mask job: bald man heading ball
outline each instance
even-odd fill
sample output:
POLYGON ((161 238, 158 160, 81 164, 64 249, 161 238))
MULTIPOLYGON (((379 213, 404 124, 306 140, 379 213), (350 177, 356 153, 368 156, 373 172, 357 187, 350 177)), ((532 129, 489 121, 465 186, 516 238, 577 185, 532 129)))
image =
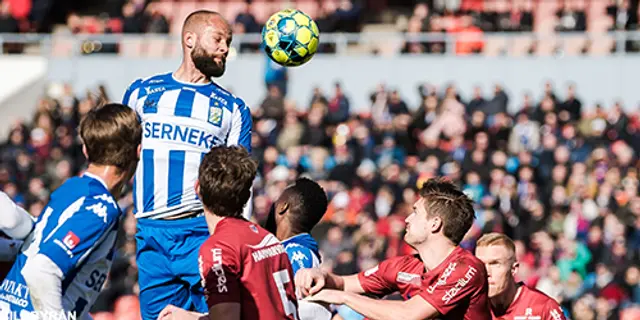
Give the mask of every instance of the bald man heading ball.
MULTIPOLYGON (((142 155, 134 179, 134 212, 138 222, 138 230, 136 235, 139 276, 141 311, 144 319, 156 319, 163 307, 169 304, 193 311, 206 312, 207 308, 200 282, 197 260, 199 248, 209 235, 201 203, 194 188, 201 159, 212 147, 222 145, 241 145, 251 152, 251 135, 252 121, 249 107, 242 100, 215 83, 212 79, 223 75, 226 68, 226 60, 232 38, 230 26, 220 14, 210 11, 196 11, 189 15, 184 23, 181 37, 183 56, 182 64, 175 72, 163 73, 134 81, 125 92, 123 102, 137 112, 143 127, 142 155)), ((252 205, 246 205, 243 216, 249 218, 252 205)))

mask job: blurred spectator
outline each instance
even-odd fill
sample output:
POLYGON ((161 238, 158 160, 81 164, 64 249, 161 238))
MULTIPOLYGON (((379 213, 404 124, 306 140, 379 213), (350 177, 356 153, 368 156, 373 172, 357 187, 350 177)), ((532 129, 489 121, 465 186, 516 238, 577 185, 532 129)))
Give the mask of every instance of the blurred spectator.
POLYGON ((0 33, 15 33, 19 32, 19 28, 18 21, 11 15, 11 11, 10 2, 7 0, 3 0, 0 4, 0 33))
MULTIPOLYGON (((527 93, 523 108, 513 115, 507 112, 508 96, 500 86, 495 86, 493 99, 485 101, 479 88, 474 88, 471 101, 465 102, 459 96, 467 96, 452 83, 441 89, 431 85, 419 85, 419 105, 410 106, 408 98, 382 84, 373 89, 370 110, 354 114, 346 94, 350 83, 336 84, 333 92, 325 96, 320 88, 310 88, 309 104, 298 109, 282 96, 278 87, 272 84, 262 105, 254 110, 253 153, 259 160, 259 174, 255 183, 254 219, 259 222, 265 218, 272 203, 284 188, 300 174, 318 180, 329 196, 330 204, 323 220, 313 232, 320 245, 324 269, 344 274, 365 270, 385 258, 414 252, 402 240, 407 215, 411 213, 417 190, 429 177, 442 176, 449 178, 475 201, 476 221, 462 244, 472 250, 474 241, 485 232, 503 232, 516 240, 516 252, 520 265, 518 279, 548 294, 561 303, 565 311, 575 317, 634 318, 640 298, 640 198, 638 176, 640 169, 638 151, 640 110, 626 112, 621 104, 583 106, 575 86, 570 86, 563 100, 557 99, 552 83, 547 83, 541 92, 527 93), (541 93, 540 106, 535 106, 532 97, 541 93)), ((75 129, 85 113, 100 100, 108 100, 105 87, 77 97, 69 85, 60 85, 57 93, 41 98, 30 122, 18 121, 4 131, 8 140, 0 146, 0 188, 35 216, 40 214, 51 192, 66 179, 83 171, 85 163, 75 129)), ((130 190, 120 203, 127 214, 122 224, 112 272, 93 311, 96 319, 136 319, 137 267, 135 257, 135 239, 136 221, 132 214, 130 190)))
POLYGON ((122 9, 122 23, 123 27, 122 28, 124 33, 143 33, 143 26, 140 20, 140 16, 136 13, 134 4, 129 2, 124 5, 122 9))
POLYGON ((243 26, 246 33, 255 33, 260 32, 260 27, 254 16, 251 12, 249 5, 250 4, 244 3, 242 5, 242 9, 235 18, 235 23, 239 23, 243 26))
POLYGON ((169 23, 167 18, 163 15, 161 13, 157 8, 154 3, 149 3, 145 11, 146 19, 147 20, 146 25, 145 31, 148 33, 157 33, 164 34, 169 33, 169 23))
POLYGON ((350 106, 349 99, 345 95, 343 91, 342 86, 339 82, 334 85, 334 95, 329 101, 328 106, 328 110, 327 119, 328 123, 334 125, 345 121, 349 118, 350 112, 350 106))

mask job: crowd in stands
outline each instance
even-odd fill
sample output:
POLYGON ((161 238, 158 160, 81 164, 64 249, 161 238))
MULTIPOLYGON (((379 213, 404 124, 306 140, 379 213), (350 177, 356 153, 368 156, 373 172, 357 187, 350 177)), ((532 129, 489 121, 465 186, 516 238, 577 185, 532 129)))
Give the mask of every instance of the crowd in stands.
MULTIPOLYGON (((190 12, 199 9, 219 10, 232 24, 234 34, 258 33, 266 19, 273 13, 286 7, 295 7, 307 13, 316 20, 322 33, 345 32, 361 32, 366 22, 382 22, 389 14, 395 18, 395 26, 386 31, 401 31, 411 35, 422 32, 457 35, 455 54, 460 55, 482 53, 487 55, 512 54, 526 54, 547 55, 560 53, 576 55, 581 54, 608 54, 619 49, 614 38, 603 33, 615 30, 638 31, 639 0, 433 0, 419 1, 413 8, 383 1, 333 0, 324 1, 310 0, 289 1, 285 0, 171 1, 127 0, 115 7, 105 8, 102 14, 69 12, 58 28, 44 28, 40 22, 42 14, 32 9, 31 0, 2 0, 0 7, 0 33, 34 32, 51 31, 57 34, 73 33, 96 34, 179 34, 182 22, 190 12), (488 32, 534 32, 538 37, 527 37, 509 41, 503 36, 494 36, 484 39, 478 37, 488 32), (582 32, 579 36, 559 38, 553 37, 554 32, 582 32)), ((447 47, 441 39, 424 40, 408 40, 398 45, 386 38, 381 38, 374 52, 405 53, 427 53, 440 54, 448 51, 447 47)), ((93 46, 83 53, 125 53, 130 52, 114 44, 93 46)), ((640 51, 640 40, 626 40, 623 47, 627 51, 640 51)), ((255 43, 246 43, 236 48, 243 52, 257 51, 260 47, 255 43)), ((173 46, 159 50, 165 54, 180 54, 173 46)), ((333 52, 335 48, 329 45, 322 45, 320 52, 333 52)), ((146 50, 137 48, 138 53, 144 55, 146 50)), ((20 48, 11 51, 4 49, 10 52, 22 52, 20 48)), ((171 46, 164 42, 162 46, 171 46)))
MULTIPOLYGON (((340 274, 349 274, 373 267, 382 259, 413 252, 403 241, 404 219, 411 212, 418 186, 430 177, 445 176, 461 187, 476 203, 476 222, 462 244, 473 251, 475 241, 481 234, 494 231, 503 232, 516 239, 520 270, 517 278, 557 299, 574 319, 617 319, 621 312, 632 312, 640 303, 640 197, 638 186, 640 139, 640 109, 627 113, 619 102, 603 105, 583 105, 579 97, 579 89, 569 85, 564 93, 549 82, 538 96, 528 95, 516 114, 508 114, 509 94, 498 84, 491 94, 476 88, 470 100, 462 100, 454 84, 443 87, 424 85, 421 90, 422 104, 410 107, 398 93, 381 85, 372 91, 368 113, 352 113, 346 82, 327 94, 316 88, 307 106, 298 106, 281 95, 278 86, 272 86, 263 102, 252 108, 254 117, 253 154, 260 161, 259 176, 255 183, 254 220, 264 220, 273 201, 293 178, 303 174, 321 182, 330 197, 330 206, 322 222, 313 232, 320 245, 324 268, 340 274)), ((83 115, 97 102, 110 100, 103 88, 76 98, 71 87, 59 85, 40 101, 34 118, 15 122, 9 132, 8 139, 0 148, 0 187, 34 216, 39 214, 52 191, 66 179, 81 172, 85 163, 75 129, 83 115)), ((119 203, 127 211, 112 274, 93 312, 97 319, 137 319, 135 240, 136 222, 132 215, 131 198, 129 193, 119 203)))

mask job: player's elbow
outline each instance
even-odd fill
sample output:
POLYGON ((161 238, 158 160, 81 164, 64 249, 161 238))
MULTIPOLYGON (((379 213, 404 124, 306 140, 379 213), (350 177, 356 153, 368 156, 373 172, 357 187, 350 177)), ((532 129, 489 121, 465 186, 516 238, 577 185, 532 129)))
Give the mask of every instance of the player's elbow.
POLYGON ((24 279, 32 294, 39 292, 46 292, 60 288, 62 277, 62 273, 58 267, 47 257, 41 254, 36 255, 28 258, 21 272, 24 279))

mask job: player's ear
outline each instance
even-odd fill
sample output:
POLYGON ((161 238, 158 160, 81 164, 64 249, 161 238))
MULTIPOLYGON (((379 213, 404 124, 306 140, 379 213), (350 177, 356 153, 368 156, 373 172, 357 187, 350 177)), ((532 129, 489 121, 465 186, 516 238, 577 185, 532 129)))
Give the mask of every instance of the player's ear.
POLYGON ((82 150, 83 154, 88 161, 88 153, 86 148, 86 144, 83 143, 82 146, 82 150))
POLYGON ((137 158, 140 159, 141 155, 141 144, 139 144, 137 150, 137 158))
POLYGON ((431 230, 433 233, 437 233, 443 227, 443 223, 442 219, 438 216, 436 216, 432 219, 431 220, 431 230))
POLYGON ((289 203, 287 202, 278 202, 276 205, 276 211, 277 215, 283 215, 289 208, 289 203))
POLYGON ((199 180, 196 179, 196 181, 194 185, 194 188, 197 196, 201 198, 200 193, 200 185, 199 180))
POLYGON ((516 261, 512 264, 511 271, 512 275, 515 277, 519 269, 519 263, 520 262, 516 261))
POLYGON ((192 49, 195 47, 196 39, 196 34, 192 32, 190 32, 186 31, 184 37, 184 43, 187 48, 192 49))

